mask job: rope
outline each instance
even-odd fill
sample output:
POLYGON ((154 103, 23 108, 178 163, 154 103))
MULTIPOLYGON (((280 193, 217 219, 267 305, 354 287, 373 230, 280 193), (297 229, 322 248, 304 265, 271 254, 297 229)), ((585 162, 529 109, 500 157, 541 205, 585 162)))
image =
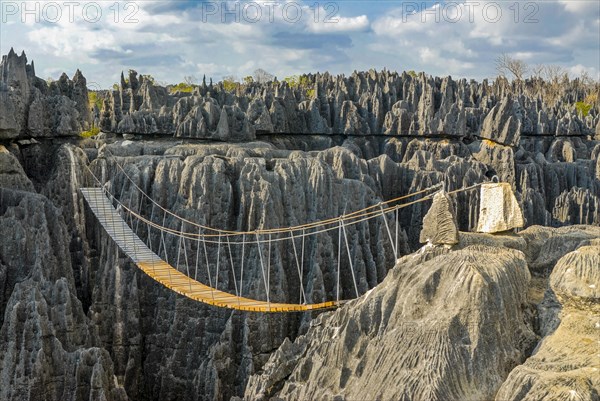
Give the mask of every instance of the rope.
POLYGON ((219 290, 218 289, 219 279, 218 281, 219 273, 220 258, 221 242, 221 237, 219 236, 217 251, 216 269, 215 284, 215 289, 219 290))
POLYGON ((347 250, 350 267, 351 272, 356 294, 356 297, 360 296, 359 295, 357 284, 354 272, 351 254, 347 237, 347 235, 343 221, 340 221, 344 236, 346 246, 347 250))
POLYGON ((339 301, 340 283, 340 272, 341 250, 341 237, 342 233, 341 226, 341 220, 339 221, 338 230, 338 244, 337 265, 337 271, 336 292, 336 301, 340 302, 339 301))
MULTIPOLYGON (((185 259, 186 269, 187 273, 187 277, 190 277, 190 273, 188 260, 186 244, 186 239, 183 239, 183 247, 185 259)), ((192 290, 191 281, 190 279, 189 283, 190 287, 190 291, 192 290)), ((183 227, 183 222, 182 225, 183 227)))
MULTIPOLYGON (((270 294, 270 279, 271 259, 271 234, 269 234, 268 245, 268 255, 267 274, 267 294, 270 294)), ((269 307, 270 309, 270 304, 269 307)))
POLYGON ((297 271, 299 275, 300 287, 301 291, 300 295, 300 299, 299 303, 302 304, 303 302, 303 297, 305 302, 306 301, 306 297, 303 286, 301 269, 298 257, 295 241, 295 239, 292 231, 290 231, 290 238, 293 246, 293 250, 295 258, 297 269, 297 271))
MULTIPOLYGON (((113 155, 116 164, 126 178, 141 194, 138 209, 142 208, 144 197, 148 198, 152 203, 150 221, 132 209, 134 201, 132 190, 127 207, 122 200, 125 184, 122 185, 120 200, 110 193, 107 185, 103 185, 87 165, 85 166, 107 195, 116 205, 117 210, 121 210, 123 221, 122 227, 124 231, 129 216, 130 226, 134 225, 133 219, 136 218, 135 229, 133 234, 137 235, 140 221, 147 225, 147 239, 150 247, 151 243, 151 231, 153 227, 160 231, 159 252, 164 247, 165 261, 169 263, 165 236, 170 234, 178 238, 177 270, 179 269, 182 241, 190 293, 192 288, 186 240, 192 240, 197 242, 196 262, 194 279, 197 278, 201 241, 204 249, 207 271, 213 302, 215 299, 214 291, 218 291, 222 237, 226 239, 236 296, 241 297, 243 290, 243 280, 245 245, 257 243, 258 252, 269 312, 270 310, 270 275, 272 242, 291 240, 300 284, 300 304, 306 304, 307 298, 303 282, 306 237, 312 236, 338 229, 338 251, 336 293, 336 301, 340 300, 341 248, 341 237, 343 232, 355 293, 358 298, 359 292, 346 227, 364 222, 382 216, 393 252, 397 260, 398 254, 399 209, 431 199, 436 193, 431 193, 407 203, 399 203, 397 201, 425 193, 440 186, 445 187, 442 182, 419 191, 390 200, 385 208, 382 202, 338 217, 317 221, 310 223, 283 228, 249 231, 234 231, 220 230, 191 222, 172 213, 152 199, 129 176, 113 155), (231 244, 241 244, 242 250, 240 284, 238 289, 231 244), (214 288, 211 278, 210 265, 208 260, 207 243, 217 244, 217 256, 214 288), (166 214, 176 217, 182 223, 179 231, 166 226, 166 214), (268 251, 267 268, 265 264, 260 235, 268 235, 268 251), (162 225, 153 222, 155 206, 164 211, 162 225), (395 213, 395 240, 385 214, 395 213), (199 228, 197 233, 184 232, 185 222, 199 228), (299 261, 296 240, 300 236, 302 243, 301 256, 299 261), (272 234, 281 234, 289 232, 289 237, 284 236, 273 238, 272 234), (241 236, 241 241, 230 241, 230 236, 241 236), (246 234, 253 234, 256 240, 246 240, 246 234), (206 234, 207 230, 217 234, 206 234), (208 238, 218 237, 217 241, 208 238), (294 231, 301 231, 297 236, 294 231), (397 205, 388 205, 395 202, 397 205)), ((480 183, 448 192, 450 195, 480 187, 480 183)), ((134 241, 134 256, 138 258, 137 246, 134 241)), ((169 279, 171 282, 171 274, 169 270, 169 279)))
POLYGON ((259 256, 261 267, 263 279, 265 287, 266 294, 267 300, 267 302, 270 306, 270 301, 267 283, 267 278, 266 278, 264 262, 263 261, 262 248, 260 243, 258 234, 256 234, 257 241, 257 245, 259 256))
POLYGON ((399 215, 399 211, 397 208, 395 211, 395 244, 396 253, 395 255, 397 261, 398 257, 399 249, 398 238, 399 221, 398 217, 399 215))
POLYGON ((245 234, 243 235, 242 246, 242 250, 241 265, 240 284, 240 296, 242 295, 243 289, 243 279, 244 265, 245 245, 246 243, 245 238, 245 234))
MULTIPOLYGON (((132 213, 138 218, 147 223, 153 225, 156 229, 161 230, 176 236, 182 235, 189 239, 195 239, 201 236, 203 241, 214 244, 219 242, 212 240, 207 240, 206 238, 214 237, 213 235, 189 233, 189 232, 184 233, 149 221, 141 215, 129 209, 123 204, 117 201, 116 202, 123 208, 132 213)), ((380 209, 375 211, 369 212, 351 218, 354 219, 344 225, 349 226, 370 220, 381 215, 380 209)), ((414 204, 432 199, 435 194, 431 194, 417 200, 382 209, 385 214, 390 213, 395 210, 409 206, 414 204)), ((296 238, 301 237, 310 236, 330 231, 336 229, 336 226, 332 226, 324 229, 314 231, 308 234, 299 234, 295 235, 296 238)), ((246 241, 244 238, 242 241, 230 242, 235 245, 244 243, 249 244, 256 244, 256 241, 246 241)), ((268 231, 258 230, 248 232, 252 234, 263 234, 268 233, 268 231)), ((289 239, 287 238, 283 237, 274 239, 273 241, 283 241, 289 239)), ((347 215, 343 215, 337 218, 345 222, 347 215)), ((474 186, 468 188, 471 188, 482 184, 477 184, 474 186)), ((240 235, 245 236, 245 232, 240 235)), ((452 193, 460 192, 458 190, 452 193)), ((225 236, 223 233, 221 236, 225 236)))
POLYGON ((383 212, 383 208, 381 204, 380 203, 381 215, 383 220, 386 228, 391 245, 393 253, 394 253, 395 259, 397 259, 397 249, 393 240, 393 238, 387 221, 385 213, 383 212))
POLYGON ((234 261, 232 254, 230 241, 228 236, 227 238, 226 236, 228 250, 230 261, 233 278, 235 292, 237 296, 239 296, 238 292, 236 274, 235 276, 234 261))
MULTIPOLYGON (((215 232, 215 234, 204 234, 205 238, 211 236, 215 237, 221 234, 236 236, 243 234, 253 234, 284 233, 290 231, 298 231, 302 229, 314 228, 337 222, 339 217, 335 217, 295 226, 249 231, 235 231, 219 229, 198 224, 174 213, 163 207, 155 201, 141 188, 133 180, 127 173, 107 146, 105 150, 110 153, 116 164, 123 174, 140 193, 165 212, 179 220, 205 230, 215 232)), ((439 183, 419 191, 392 199, 386 201, 387 204, 394 203, 404 199, 418 195, 433 190, 443 184, 439 183)), ((365 212, 379 206, 379 204, 375 204, 353 212, 348 214, 344 215, 344 219, 360 216, 365 212)))
POLYGON ((197 248, 195 265, 194 280, 197 280, 197 276, 199 263, 200 247, 200 241, 197 241, 197 248))
MULTIPOLYGON (((176 269, 179 270, 180 259, 181 253, 181 243, 182 237, 179 237, 178 240, 178 249, 176 265, 176 269)), ((183 221, 182 224, 182 229, 181 229, 183 232, 183 221)))
POLYGON ((211 276, 207 249, 206 246, 206 241, 201 241, 203 245, 204 252, 207 271, 208 281, 209 279, 209 285, 211 289, 211 295, 214 301, 214 293, 211 276))
MULTIPOLYGON (((189 221, 178 216, 164 208, 150 197, 136 184, 115 159, 115 163, 136 189, 137 189, 155 205, 159 207, 164 212, 192 225, 209 230, 224 233, 229 233, 225 235, 236 236, 250 234, 282 233, 290 230, 294 231, 302 228, 323 226, 337 221, 341 218, 343 221, 350 220, 346 225, 350 225, 359 223, 368 219, 362 218, 377 215, 381 212, 364 212, 381 205, 379 203, 342 216, 297 226, 293 226, 285 228, 266 230, 244 231, 235 232, 237 231, 218 230, 189 221), (354 218, 359 220, 352 221, 354 218)), ((205 241, 213 244, 217 242, 204 239, 217 236, 224 234, 200 234, 178 232, 167 227, 156 224, 135 212, 113 197, 114 200, 134 216, 159 230, 168 232, 174 235, 183 235, 191 240, 202 236, 205 241)), ((385 213, 420 202, 430 199, 433 195, 431 194, 411 202, 390 207, 383 209, 385 213)), ((390 200, 386 203, 390 203, 429 191, 442 185, 442 182, 425 189, 390 200)), ((308 235, 313 235, 329 231, 336 228, 335 226, 328 229, 317 230, 308 235)), ((477 187, 482 184, 476 184, 470 187, 450 192, 450 194, 477 187)), ((86 166, 87 170, 91 173, 95 180, 102 184, 91 170, 86 166)), ((278 238, 273 241, 281 241, 287 238, 278 238)), ((303 232, 300 236, 303 238, 307 235, 303 232)), ((254 241, 250 241, 246 243, 252 244, 257 243, 254 241)), ((231 244, 241 244, 239 241, 231 244)), ((107 147, 107 151, 112 154, 107 147)), ((106 188, 102 188, 107 192, 106 188)), ((242 242, 246 242, 244 238, 242 242)))
MULTIPOLYGON (((305 232, 303 228, 302 233, 301 256, 301 260, 300 279, 301 288, 304 290, 303 280, 304 272, 304 264, 305 256, 304 258, 305 252, 305 232)), ((304 295, 304 299, 305 303, 307 302, 306 295, 305 293, 304 295)))

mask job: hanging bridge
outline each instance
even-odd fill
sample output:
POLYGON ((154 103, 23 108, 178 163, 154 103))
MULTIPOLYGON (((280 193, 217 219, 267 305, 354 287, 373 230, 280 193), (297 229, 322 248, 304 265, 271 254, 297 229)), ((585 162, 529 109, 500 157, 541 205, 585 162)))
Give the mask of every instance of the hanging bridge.
MULTIPOLYGON (((340 299, 340 281, 342 258, 346 258, 356 296, 360 296, 347 231, 347 227, 381 218, 395 261, 398 257, 399 209, 431 199, 442 188, 441 183, 422 190, 336 217, 296 226, 248 231, 229 231, 198 224, 175 214, 162 206, 145 193, 127 174, 121 165, 116 163, 124 175, 140 194, 140 205, 145 198, 152 206, 151 216, 147 218, 133 208, 131 200, 127 206, 124 201, 113 196, 94 174, 88 170, 100 185, 96 187, 80 188, 81 193, 101 225, 113 241, 140 269, 154 280, 175 292, 191 299, 215 306, 245 311, 264 312, 298 312, 334 308, 347 301, 340 299), (337 235, 338 240, 336 269, 335 300, 312 303, 308 302, 303 281, 305 261, 305 239, 321 234, 337 235), (270 280, 272 244, 290 243, 300 288, 299 303, 271 302, 270 280), (244 257, 248 247, 254 247, 260 263, 265 300, 244 297, 244 257), (232 275, 234 294, 219 288, 219 273, 232 275), (168 255, 167 236, 178 243, 175 257, 168 255), (236 268, 231 246, 241 247, 240 267, 236 268), (165 225, 168 215, 180 223, 180 230, 174 229, 165 225), (207 247, 216 252, 216 260, 211 266, 207 247), (157 233, 158 249, 156 253, 151 249, 154 245, 151 235, 157 233), (155 222, 155 210, 163 214, 162 225, 155 222), (208 284, 200 282, 201 265, 206 270, 205 275, 201 272, 208 284), (223 258, 230 259, 227 268, 219 265, 223 258), (186 225, 194 228, 193 232, 183 230, 186 225), (404 201, 418 195, 422 196, 409 201, 404 201), (140 223, 145 226, 145 230, 140 230, 140 223), (144 232, 146 241, 140 237, 144 232), (347 251, 342 256, 342 248, 347 251)), ((480 184, 448 192, 450 194, 477 188, 480 184)))

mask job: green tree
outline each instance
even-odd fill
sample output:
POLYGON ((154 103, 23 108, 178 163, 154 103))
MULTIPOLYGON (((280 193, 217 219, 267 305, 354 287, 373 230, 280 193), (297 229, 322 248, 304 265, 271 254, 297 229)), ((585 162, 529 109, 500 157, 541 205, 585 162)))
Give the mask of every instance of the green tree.
POLYGON ((88 91, 89 108, 92 109, 95 105, 99 110, 102 108, 103 100, 99 95, 98 97, 98 92, 94 91, 88 91))
POLYGON ((194 86, 190 84, 183 82, 180 83, 171 87, 170 90, 171 93, 181 92, 185 93, 189 93, 193 92, 194 88, 194 86))
POLYGON ((592 107, 592 104, 586 103, 582 101, 580 101, 575 103, 575 107, 577 111, 581 116, 583 118, 585 118, 588 114, 592 107))
POLYGON ((294 88, 298 86, 300 81, 300 77, 297 75, 293 75, 291 76, 285 77, 284 80, 291 88, 294 88))
POLYGON ((222 81, 223 87, 226 91, 231 92, 235 90, 237 88, 238 84, 236 77, 232 75, 228 75, 230 76, 224 76, 222 81))

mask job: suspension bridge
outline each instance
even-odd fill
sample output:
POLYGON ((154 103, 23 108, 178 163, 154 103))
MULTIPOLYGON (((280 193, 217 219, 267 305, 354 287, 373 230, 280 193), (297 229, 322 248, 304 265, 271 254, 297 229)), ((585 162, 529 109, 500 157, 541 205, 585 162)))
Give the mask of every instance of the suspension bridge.
MULTIPOLYGON (((152 212, 147 218, 133 208, 131 200, 128 205, 121 199, 117 199, 88 167, 88 170, 99 185, 95 187, 80 188, 81 193, 102 227, 116 244, 145 274, 174 292, 209 305, 245 311, 262 312, 300 312, 338 307, 348 300, 340 299, 341 268, 344 257, 349 269, 356 298, 359 293, 351 249, 348 237, 348 227, 381 218, 395 262, 399 255, 399 209, 429 200, 442 188, 440 184, 339 216, 295 226, 249 231, 230 231, 198 224, 176 214, 162 206, 148 195, 137 185, 117 161, 117 166, 124 176, 140 195, 140 207, 143 199, 151 204, 152 212), (304 283, 305 243, 307 238, 325 234, 338 238, 335 285, 335 300, 312 303, 308 302, 304 283), (300 289, 299 303, 272 302, 270 285, 272 246, 284 242, 290 245, 287 249, 292 251, 300 289), (261 270, 264 301, 244 296, 244 268, 245 256, 250 247, 255 247, 261 270), (219 274, 231 274, 234 294, 228 289, 219 289, 219 274), (237 267, 232 249, 241 246, 241 256, 237 267), (167 217, 178 222, 179 230, 166 226, 167 217), (176 255, 169 258, 167 243, 176 245, 176 255), (215 262, 210 263, 208 247, 216 254, 215 262), (157 215, 162 213, 162 224, 155 222, 157 215), (221 259, 228 259, 227 267, 221 264, 221 259), (185 226, 192 227, 194 231, 184 231, 185 226), (157 241, 158 249, 155 253, 152 249, 157 241), (203 276, 206 283, 201 282, 199 276, 203 276), (152 232, 156 240, 152 240, 152 232)), ((452 194, 477 188, 480 184, 448 192, 452 194)))

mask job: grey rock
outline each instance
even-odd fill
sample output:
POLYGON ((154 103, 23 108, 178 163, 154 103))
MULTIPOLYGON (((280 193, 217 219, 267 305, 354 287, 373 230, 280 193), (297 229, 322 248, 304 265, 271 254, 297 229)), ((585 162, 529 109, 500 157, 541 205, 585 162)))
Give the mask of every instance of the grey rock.
POLYGON ((530 270, 537 273, 547 273, 551 272, 559 259, 564 255, 575 250, 581 246, 588 244, 592 240, 600 237, 600 227, 576 225, 557 228, 533 226, 521 231, 518 235, 527 241, 527 248, 525 251, 527 257, 530 270))
POLYGON ((85 77, 78 70, 71 81, 64 73, 60 79, 49 84, 35 76, 34 63, 28 64, 24 52, 19 56, 11 49, 8 55, 2 57, 0 65, 0 139, 9 139, 27 135, 35 137, 68 136, 77 135, 91 125, 91 115, 88 104, 88 97, 85 77))
POLYGON ((224 106, 222 109, 220 118, 214 136, 216 139, 236 141, 248 141, 255 138, 254 128, 248 123, 248 120, 244 112, 239 107, 235 106, 224 106))
POLYGON ((4 400, 41 400, 45 399, 86 400, 90 399, 127 400, 127 395, 114 376, 112 361, 108 352, 102 349, 77 297, 69 253, 67 228, 58 211, 45 197, 31 193, 0 188, 0 234, 2 238, 13 237, 15 241, 0 241, 2 260, 0 271, 1 282, 0 302, 0 398, 4 400))
POLYGON ((312 324, 306 335, 298 337, 293 344, 287 343, 273 354, 261 372, 251 377, 245 392, 245 399, 320 399, 336 397, 340 399, 425 399, 436 400, 459 399, 484 399, 493 397, 503 380, 504 372, 522 361, 527 348, 532 346, 534 335, 521 319, 521 305, 529 276, 522 253, 504 248, 473 246, 453 252, 438 249, 404 257, 376 289, 334 312, 320 315, 312 324))
POLYGON ((507 95, 502 101, 493 107, 485 118, 481 130, 481 137, 493 140, 501 144, 509 146, 518 146, 520 141, 521 120, 522 116, 518 101, 514 101, 511 95, 507 95))
POLYGON ((559 300, 564 305, 578 309, 589 310, 588 303, 597 304, 592 306, 592 309, 600 309, 599 303, 600 299, 600 255, 599 251, 600 237, 592 241, 590 245, 583 246, 561 258, 554 269, 550 278, 550 285, 559 300))
POLYGON ((595 400, 600 390, 600 383, 597 341, 598 322, 597 317, 600 312, 599 272, 600 258, 598 251, 599 238, 590 246, 584 246, 562 257, 557 264, 550 277, 550 286, 552 291, 546 293, 547 298, 556 298, 563 308, 558 310, 560 324, 544 337, 530 358, 512 371, 496 396, 496 400, 571 400, 575 398, 583 400, 595 400))
POLYGON ((600 225, 600 193, 595 193, 586 188, 572 187, 569 191, 565 191, 557 197, 553 211, 553 217, 563 224, 573 224, 578 223, 600 225))
POLYGON ((0 187, 17 190, 34 192, 33 184, 27 176, 17 158, 10 153, 3 145, 0 145, 0 187))
POLYGON ((420 235, 420 243, 429 243, 435 245, 453 245, 457 243, 459 238, 457 224, 452 205, 452 202, 445 192, 437 192, 433 198, 432 205, 423 220, 423 228, 420 235))

